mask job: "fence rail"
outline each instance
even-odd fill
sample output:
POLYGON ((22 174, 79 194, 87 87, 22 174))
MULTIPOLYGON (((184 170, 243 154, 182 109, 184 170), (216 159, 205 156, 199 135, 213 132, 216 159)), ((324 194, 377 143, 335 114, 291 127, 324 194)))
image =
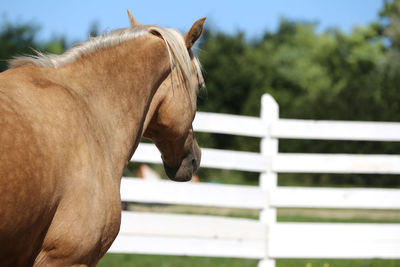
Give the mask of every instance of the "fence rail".
MULTIPOLYGON (((260 211, 260 219, 247 219, 200 215, 166 214, 139 212, 123 212, 121 230, 109 252, 251 258, 260 259, 259 267, 275 266, 275 258, 391 258, 400 259, 400 224, 342 223, 284 223, 276 221, 276 208, 298 208, 383 209, 400 210, 400 189, 356 188, 329 188, 283 187, 277 184, 277 173, 325 173, 400 174, 400 155, 318 154, 278 153, 278 138, 302 139, 388 141, 400 141, 400 123, 384 122, 314 121, 303 120, 279 119, 277 103, 270 96, 264 95, 262 101, 261 118, 233 115, 209 113, 198 113, 194 122, 194 130, 202 132, 247 136, 260 138, 260 153, 223 150, 208 148, 202 148, 202 167, 256 172, 260 172, 260 186, 225 185, 202 183, 177 183, 169 181, 145 181, 135 178, 122 178, 121 197, 123 201, 145 203, 173 204, 218 207, 240 208, 260 211)), ((160 154, 152 144, 140 144, 131 161, 154 163, 161 163, 160 154)))
POLYGON ((248 258, 262 259, 266 257, 279 258, 399 258, 400 244, 400 224, 320 223, 278 223, 268 228, 257 220, 233 218, 223 218, 215 216, 164 214, 137 212, 123 212, 122 218, 121 233, 110 249, 110 252, 127 253, 156 254, 248 258))
POLYGON ((400 137, 399 133, 400 129, 400 124, 391 122, 368 122, 346 121, 326 121, 304 120, 281 119, 271 126, 271 135, 275 138, 305 139, 336 140, 368 141, 400 141, 400 137))
MULTIPOLYGON (((294 153, 280 153, 272 158, 267 156, 264 156, 259 153, 239 151, 221 150, 206 148, 202 148, 202 167, 207 168, 229 169, 234 170, 258 172, 262 172, 267 171, 269 167, 274 171, 280 173, 349 173, 372 174, 400 174, 400 155, 369 155, 347 154, 316 154, 294 153)), ((132 158, 133 161, 141 162, 156 163, 160 164, 162 163, 159 151, 153 144, 141 144, 132 158)))
POLYGON ((125 201, 131 202, 150 203, 176 204, 187 205, 207 206, 252 209, 262 209, 266 206, 268 194, 256 186, 225 185, 204 183, 175 183, 168 181, 149 181, 143 182, 143 179, 131 178, 123 178, 121 186, 121 198, 125 201))
POLYGON ((359 188, 317 188, 295 187, 279 187, 270 195, 269 202, 271 206, 282 208, 325 208, 348 209, 382 209, 386 210, 395 209, 393 210, 400 209, 400 189, 381 189, 359 188))
POLYGON ((225 114, 197 112, 193 127, 199 132, 204 132, 245 136, 264 138, 269 133, 273 138, 328 140, 341 140, 364 141, 400 141, 400 123, 396 122, 372 122, 350 121, 305 120, 289 119, 280 119, 268 126, 263 122, 261 118, 255 117, 225 114))
POLYGON ((371 174, 400 174, 400 156, 396 155, 364 155, 342 154, 319 154, 281 153, 276 155, 272 163, 272 170, 279 173, 348 173, 371 174))
POLYGON ((354 223, 350 224, 336 223, 278 223, 270 229, 269 244, 269 256, 275 258, 365 258, 369 259, 376 258, 399 258, 400 244, 400 226, 397 224, 364 224, 354 223))
POLYGON ((121 186, 121 196, 123 200, 129 202, 150 203, 173 204, 203 206, 238 208, 261 210, 270 205, 277 208, 316 208, 359 209, 400 209, 400 189, 355 188, 320 188, 298 187, 279 187, 275 190, 271 192, 264 190, 257 186, 228 185, 201 183, 175 183, 168 181, 144 181, 138 178, 123 178, 121 186))

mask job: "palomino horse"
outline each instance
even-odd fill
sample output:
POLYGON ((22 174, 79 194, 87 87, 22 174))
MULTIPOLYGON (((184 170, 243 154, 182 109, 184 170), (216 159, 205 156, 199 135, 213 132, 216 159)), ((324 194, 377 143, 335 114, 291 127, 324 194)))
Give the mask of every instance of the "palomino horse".
POLYGON ((120 195, 119 191, 122 172, 135 150, 142 136, 150 137, 160 150, 167 175, 174 181, 188 181, 199 166, 200 160, 200 150, 193 136, 192 123, 195 113, 197 91, 204 84, 198 61, 191 52, 192 47, 201 34, 205 18, 194 23, 190 30, 183 36, 174 30, 155 26, 144 26, 136 24, 87 41, 71 48, 62 55, 38 55, 31 57, 20 57, 11 61, 11 68, 0 75, 0 266, 95 266, 111 245, 119 230, 121 213, 120 195))

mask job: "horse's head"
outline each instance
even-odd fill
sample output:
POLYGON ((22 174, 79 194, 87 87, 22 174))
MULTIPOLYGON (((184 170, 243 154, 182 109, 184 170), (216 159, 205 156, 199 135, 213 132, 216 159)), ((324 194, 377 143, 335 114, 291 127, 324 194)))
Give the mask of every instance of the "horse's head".
MULTIPOLYGON (((196 111, 196 101, 198 92, 204 83, 199 62, 193 54, 191 50, 194 44, 201 35, 205 18, 195 22, 191 28, 182 38, 187 50, 186 54, 190 69, 186 70, 187 74, 183 75, 182 70, 175 66, 168 77, 161 85, 156 92, 150 105, 148 113, 145 120, 144 137, 151 139, 156 145, 161 153, 165 171, 169 178, 175 181, 189 181, 192 177, 193 173, 199 168, 201 157, 201 152, 193 132, 192 124, 196 111)), ((138 23, 129 13, 132 26, 138 23)))

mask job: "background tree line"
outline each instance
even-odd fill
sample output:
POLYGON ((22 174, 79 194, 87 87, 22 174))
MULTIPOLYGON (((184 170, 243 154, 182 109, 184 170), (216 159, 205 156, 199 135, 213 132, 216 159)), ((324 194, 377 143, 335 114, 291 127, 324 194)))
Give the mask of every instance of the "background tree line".
MULTIPOLYGON (((363 27, 355 27, 349 34, 336 29, 331 29, 321 32, 316 30, 316 24, 312 23, 282 19, 276 32, 267 32, 259 39, 247 40, 245 34, 240 32, 230 35, 208 28, 203 35, 198 54, 204 69, 207 88, 199 94, 198 110, 226 113, 259 116, 261 94, 270 93, 279 104, 281 117, 288 118, 339 120, 400 121, 400 0, 383 1, 382 9, 379 13, 379 20, 363 27)), ((33 49, 55 53, 61 53, 68 47, 64 37, 56 38, 52 41, 43 43, 34 38, 40 27, 27 24, 14 24, 4 19, 0 25, 0 71, 7 69, 6 60, 13 56, 23 54, 31 54, 33 49)), ((280 152, 399 154, 400 144, 392 142, 364 142, 280 140, 280 152)), ((400 176, 308 174, 281 174, 280 184, 373 186, 400 187, 400 176)), ((235 137, 224 135, 199 134, 198 139, 201 146, 254 151, 259 151, 259 140, 254 138, 235 137)), ((256 183, 257 174, 241 173, 217 173, 212 170, 200 170, 200 176, 208 179, 219 180, 211 177, 227 177, 241 183, 256 183)), ((97 32, 95 25, 89 30, 94 36, 97 32)))

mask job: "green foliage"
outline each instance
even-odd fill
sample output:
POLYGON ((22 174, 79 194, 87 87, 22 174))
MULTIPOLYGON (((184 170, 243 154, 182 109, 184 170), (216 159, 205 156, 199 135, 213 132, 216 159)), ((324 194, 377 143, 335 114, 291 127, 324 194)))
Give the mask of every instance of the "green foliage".
POLYGON ((0 71, 4 71, 7 67, 7 60, 14 56, 24 54, 32 53, 32 49, 38 48, 34 41, 34 37, 39 28, 37 26, 29 24, 12 24, 3 17, 3 21, 2 26, 0 23, 0 71))
MULTIPOLYGON (((200 110, 245 114, 257 116, 259 112, 259 102, 262 94, 269 93, 273 95, 279 103, 282 117, 320 119, 383 119, 376 116, 376 110, 382 108, 381 103, 380 83, 383 79, 377 71, 377 64, 385 59, 385 48, 375 29, 371 27, 361 28, 355 28, 352 33, 348 35, 336 30, 319 34, 315 33, 315 24, 297 23, 283 20, 280 27, 276 33, 267 33, 262 40, 249 44, 240 33, 235 36, 229 36, 221 33, 207 34, 199 56, 206 72, 208 99, 199 103, 200 110), (349 104, 338 106, 344 99, 349 97, 353 103, 354 98, 364 100, 364 98, 378 102, 369 111, 362 101, 357 105, 349 104)), ((391 120, 388 115, 386 120, 391 120)))
MULTIPOLYGON (((315 30, 315 24, 282 19, 278 30, 272 33, 268 32, 260 39, 249 42, 242 33, 231 35, 208 30, 204 38, 199 56, 206 72, 207 96, 199 99, 199 109, 205 111, 241 114, 259 116, 261 95, 265 93, 271 94, 279 104, 281 117, 288 118, 339 120, 400 121, 400 32, 400 0, 385 1, 381 16, 381 20, 365 27, 355 27, 351 33, 344 33, 339 30, 333 29, 319 33, 315 30)), ((394 154, 400 152, 400 144, 396 143, 281 140, 279 148, 281 152, 394 154)), ((309 185, 350 185, 400 187, 400 179, 395 176, 382 176, 377 179, 367 175, 353 175, 343 176, 322 174, 281 174, 279 184, 292 185, 298 184, 309 185)), ((199 145, 211 144, 219 148, 259 151, 259 140, 221 135, 209 135, 200 137, 199 145)), ((246 173, 242 177, 250 177, 246 173)))
POLYGON ((44 51, 54 54, 60 54, 64 52, 66 48, 66 42, 64 38, 59 39, 61 40, 52 41, 44 45, 44 51))
POLYGON ((400 48, 400 0, 385 0, 383 8, 379 14, 382 20, 382 24, 379 25, 381 30, 383 31, 383 35, 388 37, 390 40, 390 44, 392 48, 400 48))
POLYGON ((64 52, 67 46, 65 38, 56 38, 48 42, 38 41, 35 37, 41 28, 33 23, 10 23, 4 15, 0 24, 0 72, 6 70, 8 67, 7 61, 13 57, 17 56, 33 54, 35 50, 52 53, 59 54, 64 52))

